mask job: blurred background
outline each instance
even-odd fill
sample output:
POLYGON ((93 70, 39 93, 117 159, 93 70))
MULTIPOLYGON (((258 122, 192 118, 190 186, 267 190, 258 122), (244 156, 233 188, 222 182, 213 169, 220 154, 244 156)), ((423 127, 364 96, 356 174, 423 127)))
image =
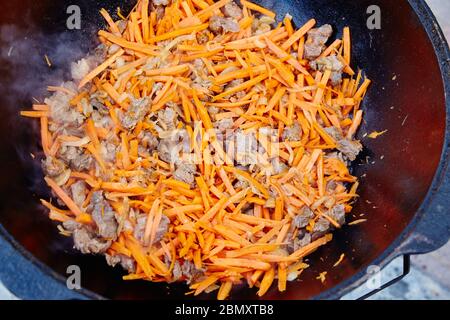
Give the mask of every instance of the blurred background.
MULTIPOLYGON (((381 300, 404 299, 410 300, 412 299, 427 300, 429 299, 450 300, 450 242, 439 250, 429 254, 411 257, 411 273, 399 282, 392 286, 375 295, 371 299, 381 300)), ((431 8, 440 24, 448 41, 450 41, 450 0, 425 0, 431 8)), ((395 260, 382 271, 382 283, 386 282, 402 273, 402 260, 395 260)), ((9 292, 0 282, 0 300, 18 299, 14 295, 9 292)), ((364 288, 360 288, 342 298, 345 299, 354 299, 364 294, 364 288)))

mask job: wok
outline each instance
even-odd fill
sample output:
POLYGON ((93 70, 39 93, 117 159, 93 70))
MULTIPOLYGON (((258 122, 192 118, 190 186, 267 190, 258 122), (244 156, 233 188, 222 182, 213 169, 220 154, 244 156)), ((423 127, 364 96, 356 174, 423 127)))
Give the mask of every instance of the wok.
MULTIPOLYGON (((449 65, 449 48, 433 15, 423 0, 280 0, 276 1, 262 0, 257 2, 277 12, 280 18, 289 12, 298 27, 314 16, 320 24, 331 23, 339 37, 343 26, 351 26, 353 45, 353 66, 364 70, 373 81, 364 103, 365 120, 358 134, 366 148, 352 168, 355 175, 361 177, 360 197, 353 210, 355 217, 363 213, 368 222, 354 226, 348 226, 336 232, 334 241, 309 257, 310 268, 303 273, 300 281, 290 282, 285 293, 280 294, 274 286, 263 299, 327 299, 338 298, 367 279, 366 268, 371 265, 383 266, 398 256, 428 252, 437 249, 449 239, 450 213, 448 208, 450 192, 449 161, 450 70, 449 65), (375 4, 381 9, 381 29, 369 30, 366 23, 369 16, 366 8, 375 4), (389 130, 376 140, 363 138, 364 133, 389 130), (329 271, 324 284, 315 279, 321 271, 329 271), (347 258, 337 267, 331 268, 343 252, 347 258)), ((67 30, 67 9, 74 1, 24 0, 20 1, 3 1, 0 16, 1 61, 0 98, 2 109, 0 121, 0 278, 11 291, 22 298, 36 299, 53 298, 170 299, 185 298, 186 285, 121 281, 121 269, 108 267, 102 257, 84 256, 73 250, 71 240, 59 235, 54 223, 50 221, 38 198, 50 196, 42 180, 37 123, 20 117, 18 111, 31 106, 33 97, 43 101, 45 85, 58 84, 67 75, 70 62, 80 58, 95 45, 96 31, 104 24, 98 11, 103 6, 113 13, 120 4, 124 13, 132 8, 134 1, 107 0, 103 1, 77 1, 81 11, 81 30, 67 30), (70 291, 64 285, 68 265, 79 265, 82 272, 82 290, 70 291), (45 64, 44 55, 48 55, 52 63, 51 69, 45 64)), ((232 299, 256 299, 255 290, 238 288, 232 292, 232 299)), ((201 295, 198 299, 213 299, 214 295, 201 295)))

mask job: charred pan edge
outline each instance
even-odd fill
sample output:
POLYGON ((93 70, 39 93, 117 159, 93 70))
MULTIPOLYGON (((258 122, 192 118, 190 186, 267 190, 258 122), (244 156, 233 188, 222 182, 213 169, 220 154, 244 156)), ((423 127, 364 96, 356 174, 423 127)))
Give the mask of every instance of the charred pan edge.
MULTIPOLYGON (((431 41, 440 65, 446 99, 446 132, 441 162, 429 191, 419 210, 409 225, 382 255, 371 263, 383 267, 400 255, 408 253, 422 253, 434 250, 441 246, 448 240, 450 219, 440 207, 444 207, 450 193, 450 174, 449 170, 450 148, 450 51, 444 35, 436 19, 424 0, 407 0, 424 27, 431 41), (429 221, 431 215, 433 219, 441 216, 446 223, 438 226, 440 233, 433 229, 436 234, 426 242, 419 240, 425 229, 437 226, 429 221), (438 212, 433 212, 436 208, 438 212)), ((65 285, 65 279, 38 260, 14 240, 0 224, 0 256, 10 258, 8 264, 4 263, 0 271, 0 279, 8 279, 3 276, 12 271, 21 276, 21 281, 4 282, 10 291, 21 299, 103 299, 105 298, 89 290, 83 289, 76 291, 67 289, 65 285)), ((359 286, 368 279, 363 266, 360 272, 331 289, 318 295, 313 299, 337 299, 359 286)))
MULTIPOLYGON (((448 200, 450 196, 450 170, 449 166, 450 158, 450 50, 446 38, 433 13, 424 0, 408 0, 408 2, 424 27, 431 42, 440 66, 445 98, 446 118, 446 131, 440 163, 430 188, 419 209, 414 216, 411 222, 399 236, 378 258, 371 262, 371 265, 376 265, 382 268, 397 257, 407 254, 420 254, 437 250, 448 242, 450 235, 450 217, 447 213, 448 200)), ((367 266, 362 266, 360 271, 348 279, 333 288, 314 297, 315 300, 332 299, 338 299, 361 285, 369 279, 365 271, 367 266)))

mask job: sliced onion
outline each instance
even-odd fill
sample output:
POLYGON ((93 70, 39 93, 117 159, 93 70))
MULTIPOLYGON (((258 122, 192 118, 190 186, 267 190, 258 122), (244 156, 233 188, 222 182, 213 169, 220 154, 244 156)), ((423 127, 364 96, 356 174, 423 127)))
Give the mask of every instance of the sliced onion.
POLYGON ((69 169, 65 169, 63 173, 54 178, 54 180, 58 186, 61 186, 65 184, 69 179, 71 174, 71 170, 69 169))
POLYGON ((87 136, 84 137, 76 141, 70 141, 64 142, 63 141, 62 146, 66 146, 79 147, 83 146, 89 143, 90 142, 90 138, 87 136))

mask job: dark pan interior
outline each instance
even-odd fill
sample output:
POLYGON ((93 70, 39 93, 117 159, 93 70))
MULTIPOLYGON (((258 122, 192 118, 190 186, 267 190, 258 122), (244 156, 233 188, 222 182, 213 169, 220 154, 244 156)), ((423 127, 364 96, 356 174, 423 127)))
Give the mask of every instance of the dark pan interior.
MULTIPOLYGON (((274 10, 282 17, 289 11, 298 27, 314 16, 319 24, 331 23, 340 37, 343 26, 350 26, 352 32, 354 69, 362 68, 373 81, 364 104, 365 121, 359 133, 365 146, 365 151, 353 168, 356 175, 361 176, 360 198, 352 214, 358 218, 363 214, 368 223, 341 229, 331 244, 315 253, 308 259, 311 266, 302 276, 300 281, 290 283, 286 292, 280 295, 275 287, 263 298, 270 299, 292 299, 311 298, 337 285, 363 269, 383 253, 411 221, 427 192, 439 163, 445 131, 445 113, 443 87, 438 63, 431 44, 417 17, 406 0, 361 0, 357 1, 335 0, 266 0, 256 1, 274 10), (382 30, 368 30, 366 26, 366 7, 376 4, 382 9, 382 30), (387 130, 386 134, 375 140, 363 138, 364 133, 387 130), (324 284, 315 279, 319 273, 328 270, 328 277, 324 284), (343 252, 347 258, 336 268, 330 268, 343 252)), ((48 195, 39 166, 40 158, 37 122, 19 118, 19 110, 30 107, 33 97, 42 100, 45 86, 59 84, 67 73, 69 62, 79 58, 95 43, 95 31, 102 23, 98 10, 103 6, 113 11, 120 4, 125 11, 133 5, 132 1, 76 1, 82 9, 82 30, 66 30, 66 8, 75 1, 70 0, 49 1, 23 0, 19 1, 3 1, 0 13, 0 61, 0 97, 2 112, 0 119, 0 222, 20 244, 51 269, 64 276, 67 265, 78 264, 82 271, 82 286, 107 298, 129 298, 146 299, 185 298, 186 286, 175 284, 171 285, 142 282, 125 282, 121 280, 122 270, 109 268, 101 257, 81 256, 71 248, 71 241, 58 234, 55 224, 49 221, 38 199, 48 195), (43 58, 46 53, 52 61, 52 68, 47 67, 43 58), (37 156, 33 160, 30 152, 37 156)), ((255 290, 236 290, 231 297, 236 299, 255 298, 255 290)), ((199 299, 214 298, 203 294, 199 299)))

